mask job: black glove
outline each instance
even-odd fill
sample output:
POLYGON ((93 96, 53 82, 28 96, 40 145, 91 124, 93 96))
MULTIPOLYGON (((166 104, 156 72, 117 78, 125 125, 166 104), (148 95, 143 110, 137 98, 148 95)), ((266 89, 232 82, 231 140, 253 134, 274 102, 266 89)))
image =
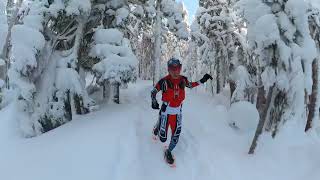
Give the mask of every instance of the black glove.
POLYGON ((156 101, 158 100, 152 100, 152 109, 160 109, 159 106, 158 102, 156 101))
POLYGON ((208 79, 212 79, 211 80, 213 79, 211 75, 207 74, 206 73, 200 81, 201 83, 205 83, 208 79))

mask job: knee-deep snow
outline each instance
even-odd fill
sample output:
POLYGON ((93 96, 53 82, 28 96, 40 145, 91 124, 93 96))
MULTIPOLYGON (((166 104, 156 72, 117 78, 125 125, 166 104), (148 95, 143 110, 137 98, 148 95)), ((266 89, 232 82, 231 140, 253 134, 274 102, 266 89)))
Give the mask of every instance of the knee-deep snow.
POLYGON ((152 180, 168 180, 172 179, 193 180, 320 180, 320 136, 305 134, 294 128, 282 131, 276 139, 272 139, 269 134, 264 134, 258 143, 258 147, 254 156, 247 154, 255 129, 251 123, 257 122, 256 119, 236 120, 237 117, 248 118, 256 118, 255 111, 251 108, 233 108, 229 111, 228 98, 221 95, 214 97, 201 91, 201 87, 187 92, 187 98, 183 107, 183 127, 179 143, 173 152, 176 158, 177 167, 173 169, 166 165, 163 160, 163 145, 159 142, 152 142, 151 131, 159 113, 150 108, 150 91, 152 87, 150 81, 138 81, 137 84, 130 85, 128 89, 121 91, 121 105, 111 104, 101 105, 98 111, 82 116, 78 116, 71 122, 38 137, 26 139, 20 137, 15 121, 11 116, 14 112, 13 104, 0 111, 0 180, 152 180), (240 129, 231 128, 228 124, 230 120, 241 122, 240 129))

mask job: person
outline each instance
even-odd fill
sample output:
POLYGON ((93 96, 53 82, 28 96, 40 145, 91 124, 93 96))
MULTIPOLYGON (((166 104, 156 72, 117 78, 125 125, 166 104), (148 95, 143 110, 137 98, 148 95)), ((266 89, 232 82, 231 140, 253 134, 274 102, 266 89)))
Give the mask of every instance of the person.
POLYGON ((174 149, 178 142, 181 131, 182 123, 182 105, 185 98, 185 88, 192 88, 196 87, 201 84, 205 83, 209 79, 213 80, 209 74, 205 74, 202 79, 196 82, 191 82, 184 76, 180 75, 182 65, 179 60, 180 59, 172 58, 167 62, 168 72, 169 74, 159 80, 151 92, 151 100, 153 109, 159 109, 159 117, 157 122, 153 129, 153 137, 156 141, 158 136, 161 142, 166 142, 167 138, 167 133, 169 125, 172 133, 170 143, 164 154, 166 162, 171 165, 174 164, 174 158, 172 154, 172 150, 174 149), (158 101, 157 102, 156 96, 159 91, 162 91, 162 104, 160 109, 158 101))

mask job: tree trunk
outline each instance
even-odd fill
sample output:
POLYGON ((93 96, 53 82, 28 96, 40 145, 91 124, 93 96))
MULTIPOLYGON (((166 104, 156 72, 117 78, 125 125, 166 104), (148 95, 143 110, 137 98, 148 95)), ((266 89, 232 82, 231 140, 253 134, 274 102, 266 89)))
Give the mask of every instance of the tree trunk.
POLYGON ((265 105, 267 100, 266 100, 264 87, 259 87, 258 90, 257 98, 256 107, 259 113, 262 112, 263 112, 264 108, 265 105))
MULTIPOLYGON (((4 62, 5 64, 2 65, 1 62, 0 63, 0 79, 5 80, 6 76, 6 64, 8 63, 4 62)), ((0 57, 0 61, 2 60, 0 57)))
POLYGON ((75 108, 77 114, 85 114, 89 113, 89 109, 85 106, 83 99, 84 98, 80 95, 76 94, 74 94, 74 98, 75 108))
POLYGON ((221 90, 221 85, 220 78, 221 74, 220 69, 220 58, 217 59, 216 70, 216 87, 217 85, 216 89, 216 93, 219 94, 221 90))
POLYGON ((287 97, 286 92, 277 89, 277 92, 274 98, 273 98, 274 100, 272 105, 272 109, 271 109, 269 118, 270 118, 269 122, 271 122, 272 137, 274 138, 276 135, 278 131, 278 129, 282 119, 283 112, 287 103, 287 97))
POLYGON ((154 55, 154 62, 155 60, 154 67, 154 71, 153 84, 155 84, 160 78, 160 66, 161 48, 161 11, 161 0, 157 0, 157 4, 156 23, 154 27, 155 37, 154 55))
MULTIPOLYGON (((212 90, 211 91, 212 96, 214 93, 214 85, 213 81, 210 81, 210 89, 208 90, 212 90)), ((210 65, 210 74, 213 74, 212 70, 212 66, 214 65, 210 65)), ((214 69, 214 68, 213 67, 213 69, 214 69)))
MULTIPOLYGON (((8 14, 8 19, 9 17, 8 22, 8 30, 4 46, 3 45, 3 49, 1 49, 1 53, 0 58, 4 60, 6 64, 4 67, 1 67, 0 71, 2 71, 0 78, 1 79, 5 80, 6 88, 9 88, 9 79, 7 73, 10 65, 9 56, 8 58, 10 46, 11 32, 12 28, 16 23, 19 10, 22 4, 23 0, 18 0, 20 1, 16 2, 16 6, 12 14, 11 13, 7 12, 8 14), (11 14, 11 16, 10 18, 10 14, 11 14)), ((7 11, 11 10, 12 7, 13 9, 13 1, 8 1, 7 7, 7 11)))
POLYGON ((253 139, 251 146, 249 150, 248 154, 253 154, 257 145, 257 142, 260 135, 262 134, 263 130, 267 117, 268 111, 271 101, 274 88, 274 84, 273 86, 269 88, 269 90, 267 98, 267 102, 265 106, 263 106, 263 111, 259 112, 260 118, 259 123, 258 123, 254 138, 253 139))
POLYGON ((116 83, 114 84, 113 85, 113 101, 118 104, 120 104, 120 98, 119 100, 120 92, 120 83, 116 83))
POLYGON ((103 84, 103 100, 104 98, 107 103, 110 99, 111 91, 111 85, 109 81, 105 80, 103 84))
POLYGON ((64 113, 65 118, 67 121, 71 121, 72 119, 72 110, 71 101, 70 94, 70 90, 67 90, 66 94, 66 98, 64 102, 64 107, 65 115, 64 113))
POLYGON ((230 103, 234 92, 236 89, 236 85, 235 81, 231 80, 229 80, 230 94, 230 103))
MULTIPOLYGON (((83 17, 82 19, 82 22, 79 22, 78 27, 76 31, 75 42, 74 41, 73 53, 76 59, 79 59, 79 55, 81 51, 81 45, 80 45, 82 41, 84 28, 85 21, 83 17)), ((74 106, 77 114, 85 114, 89 112, 89 110, 85 105, 83 101, 83 97, 85 96, 78 94, 74 94, 73 97, 74 95, 73 101, 74 99, 74 106)), ((77 61, 77 69, 76 69, 79 74, 81 82, 82 88, 85 89, 85 83, 84 77, 81 78, 82 73, 83 69, 80 68, 79 61, 77 61)))
POLYGON ((312 122, 315 117, 315 111, 319 109, 316 109, 316 103, 318 99, 317 100, 318 88, 318 59, 315 59, 312 64, 312 80, 313 78, 312 92, 310 96, 310 104, 308 104, 308 114, 306 128, 305 126, 305 131, 308 131, 312 126, 312 122))
POLYGON ((7 19, 11 19, 13 14, 14 14, 14 8, 13 10, 14 6, 14 0, 7 0, 6 12, 7 14, 7 19))

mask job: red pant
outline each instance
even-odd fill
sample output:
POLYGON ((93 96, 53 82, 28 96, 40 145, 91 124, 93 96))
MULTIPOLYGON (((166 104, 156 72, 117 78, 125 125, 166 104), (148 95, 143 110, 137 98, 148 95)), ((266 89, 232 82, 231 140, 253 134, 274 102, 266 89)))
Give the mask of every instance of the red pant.
POLYGON ((181 132, 182 116, 181 114, 172 115, 168 115, 164 113, 160 112, 160 116, 155 128, 155 134, 158 134, 159 138, 160 138, 161 142, 165 142, 167 139, 167 134, 169 125, 170 126, 172 134, 171 139, 169 146, 169 150, 171 151, 174 149, 178 142, 179 138, 181 132))
POLYGON ((166 128, 166 132, 168 132, 168 126, 170 126, 172 134, 172 138, 173 137, 176 130, 177 124, 177 115, 167 115, 168 122, 166 128))

